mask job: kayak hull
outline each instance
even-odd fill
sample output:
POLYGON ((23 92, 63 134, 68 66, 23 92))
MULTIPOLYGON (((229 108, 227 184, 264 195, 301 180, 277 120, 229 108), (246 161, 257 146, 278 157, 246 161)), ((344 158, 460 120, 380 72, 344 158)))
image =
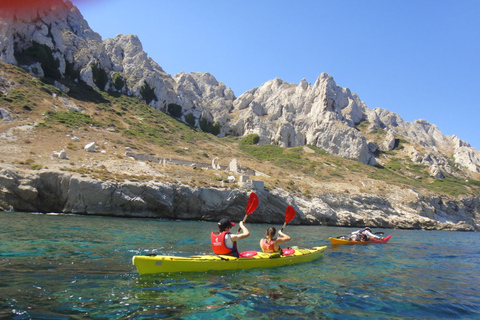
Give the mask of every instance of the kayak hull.
POLYGON ((132 261, 139 274, 171 273, 182 272, 203 272, 213 270, 230 270, 260 268, 267 268, 276 267, 312 261, 321 257, 326 249, 326 246, 309 249, 295 249, 295 253, 288 255, 271 254, 259 252, 255 256, 238 258, 224 255, 207 255, 186 257, 168 256, 159 255, 157 256, 133 256, 132 261))
POLYGON ((391 235, 388 236, 381 239, 376 239, 372 238, 371 237, 369 241, 354 241, 335 238, 330 237, 329 239, 332 245, 353 245, 360 244, 379 243, 386 243, 390 240, 391 236, 391 235))

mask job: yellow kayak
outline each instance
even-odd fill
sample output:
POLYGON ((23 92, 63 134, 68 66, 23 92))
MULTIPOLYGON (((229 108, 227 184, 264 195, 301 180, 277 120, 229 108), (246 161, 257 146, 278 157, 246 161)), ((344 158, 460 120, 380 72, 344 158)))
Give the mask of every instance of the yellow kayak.
POLYGON ((295 249, 293 253, 288 255, 281 255, 278 253, 268 254, 270 253, 257 252, 253 256, 236 258, 231 256, 221 255, 205 255, 185 257, 157 255, 153 256, 133 256, 132 262, 139 274, 169 273, 178 272, 203 272, 211 270, 229 270, 276 267, 312 261, 321 257, 326 249, 326 246, 309 249, 295 249))

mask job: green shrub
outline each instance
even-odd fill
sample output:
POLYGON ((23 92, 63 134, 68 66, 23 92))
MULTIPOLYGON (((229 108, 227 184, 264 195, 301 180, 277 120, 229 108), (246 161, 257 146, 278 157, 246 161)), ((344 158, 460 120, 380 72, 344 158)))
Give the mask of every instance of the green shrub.
POLYGON ((140 90, 140 94, 147 104, 151 104, 149 103, 154 100, 157 101, 158 101, 158 99, 154 92, 154 88, 151 88, 147 82, 145 80, 144 83, 140 90))
POLYGON ((184 116, 185 120, 185 122, 191 126, 191 127, 195 127, 195 118, 193 114, 191 113, 189 113, 184 116))
POLYGON ((58 68, 59 68, 60 64, 59 60, 54 58, 52 50, 46 45, 37 43, 38 42, 33 41, 32 46, 26 49, 24 52, 25 55, 40 63, 44 72, 44 76, 50 78, 57 79, 61 79, 61 74, 58 68))
POLYGON ((168 104, 167 109, 168 113, 174 117, 176 118, 180 118, 182 114, 182 108, 181 106, 177 104, 171 103, 172 104, 168 104))
POLYGON ((121 90, 124 87, 125 83, 125 82, 122 76, 117 72, 114 74, 113 81, 114 85, 117 90, 121 90))
POLYGON ((260 140, 260 138, 258 134, 254 133, 255 134, 250 134, 242 138, 239 143, 245 145, 253 145, 258 144, 258 143, 260 140))
POLYGON ((108 80, 108 76, 106 72, 106 71, 94 64, 92 64, 91 67, 92 68, 93 80, 95 84, 99 89, 103 91, 104 90, 108 80))
POLYGON ((77 79, 79 76, 79 71, 74 69, 74 64, 67 61, 66 64, 65 75, 70 78, 73 79, 77 79))
POLYGON ((221 126, 218 122, 212 123, 214 124, 209 123, 206 119, 202 118, 200 121, 200 128, 205 132, 210 133, 214 135, 218 135, 220 132, 221 126))
POLYGON ((38 164, 31 164, 30 167, 32 170, 39 170, 43 168, 42 165, 38 164))

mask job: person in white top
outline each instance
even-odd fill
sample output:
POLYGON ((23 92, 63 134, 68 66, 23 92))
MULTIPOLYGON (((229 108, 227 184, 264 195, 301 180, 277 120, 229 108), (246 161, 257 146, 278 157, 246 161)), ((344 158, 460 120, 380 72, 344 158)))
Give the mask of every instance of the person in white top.
POLYGON ((367 241, 371 238, 382 239, 382 237, 374 234, 375 233, 372 233, 370 228, 368 227, 366 227, 364 228, 351 233, 349 240, 358 241, 367 241))

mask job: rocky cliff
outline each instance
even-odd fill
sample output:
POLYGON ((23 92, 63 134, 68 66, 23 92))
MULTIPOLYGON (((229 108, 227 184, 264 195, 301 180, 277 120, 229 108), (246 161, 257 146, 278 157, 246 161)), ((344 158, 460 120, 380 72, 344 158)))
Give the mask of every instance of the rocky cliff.
MULTIPOLYGON (((173 183, 150 182, 146 183, 136 182, 119 183, 96 180, 69 173, 45 170, 34 175, 3 166, 0 170, 0 184, 3 190, 0 194, 0 203, 7 204, 17 211, 56 212, 118 216, 187 219, 196 219, 216 221, 227 212, 232 219, 239 221, 244 217, 248 194, 245 190, 195 187, 173 183)), ((284 210, 290 203, 298 213, 291 224, 302 224, 336 226, 371 226, 387 228, 414 228, 472 231, 478 229, 480 202, 479 198, 465 198, 458 200, 446 200, 439 197, 424 196, 412 190, 399 189, 386 198, 372 194, 352 195, 347 193, 327 194, 317 198, 307 200, 277 188, 271 191, 255 190, 261 203, 255 213, 248 217, 250 222, 272 223, 281 224, 284 220, 284 210)))

